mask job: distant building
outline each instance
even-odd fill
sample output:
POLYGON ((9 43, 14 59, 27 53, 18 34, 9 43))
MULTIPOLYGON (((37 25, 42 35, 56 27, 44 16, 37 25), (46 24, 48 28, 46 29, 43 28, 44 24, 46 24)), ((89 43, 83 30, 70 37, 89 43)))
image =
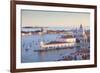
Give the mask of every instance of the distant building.
POLYGON ((87 48, 87 45, 86 47, 87 43, 87 36, 84 29, 83 28, 82 24, 81 24, 79 29, 77 30, 76 34, 77 44, 79 48, 87 48))
POLYGON ((63 36, 58 40, 62 41, 61 40, 65 42, 76 43, 76 38, 72 35, 74 34, 70 34, 63 36))
POLYGON ((68 36, 64 36, 60 38, 59 39, 59 40, 50 42, 48 43, 44 43, 42 40, 40 44, 41 44, 41 49, 50 48, 48 49, 53 48, 61 48, 66 47, 64 48, 71 47, 75 46, 76 40, 72 35, 66 35, 68 36))
POLYGON ((75 43, 67 42, 58 42, 54 43, 54 42, 46 44, 45 45, 42 41, 41 44, 41 49, 46 49, 50 48, 48 49, 53 48, 61 48, 66 47, 64 48, 71 47, 75 46, 75 43))
POLYGON ((31 32, 21 31, 21 35, 23 36, 32 35, 32 33, 31 32))

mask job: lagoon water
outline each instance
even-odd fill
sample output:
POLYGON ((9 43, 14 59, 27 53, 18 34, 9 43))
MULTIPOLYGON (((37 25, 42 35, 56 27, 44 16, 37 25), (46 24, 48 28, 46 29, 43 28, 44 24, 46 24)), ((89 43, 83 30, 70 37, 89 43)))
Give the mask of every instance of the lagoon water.
POLYGON ((64 34, 46 34, 41 37, 41 36, 37 34, 35 35, 22 36, 22 37, 21 41, 22 39, 21 44, 21 62, 23 63, 38 62, 43 62, 52 61, 56 61, 62 58, 62 56, 66 54, 67 55, 68 54, 69 55, 71 53, 75 52, 75 48, 71 49, 67 49, 53 50, 39 52, 33 51, 36 50, 40 49, 40 41, 47 42, 53 41, 58 39, 56 38, 58 38, 64 34))

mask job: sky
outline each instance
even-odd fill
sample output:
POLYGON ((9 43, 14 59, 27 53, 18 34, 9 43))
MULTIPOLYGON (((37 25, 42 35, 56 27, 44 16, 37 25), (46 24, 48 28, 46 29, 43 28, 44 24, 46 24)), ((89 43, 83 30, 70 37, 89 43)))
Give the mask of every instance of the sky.
POLYGON ((46 11, 40 10, 42 11, 38 10, 21 10, 21 26, 24 27, 28 26, 29 27, 75 27, 80 26, 81 23, 83 26, 83 27, 87 27, 88 26, 89 28, 90 22, 90 14, 88 13, 76 12, 78 13, 74 12, 60 11, 46 11))

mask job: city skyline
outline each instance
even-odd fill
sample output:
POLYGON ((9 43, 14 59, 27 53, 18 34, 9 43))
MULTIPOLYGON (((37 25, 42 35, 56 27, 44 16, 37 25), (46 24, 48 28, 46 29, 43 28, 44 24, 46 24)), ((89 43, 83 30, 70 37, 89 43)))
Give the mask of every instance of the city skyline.
POLYGON ((52 27, 58 27, 56 26, 65 27, 75 27, 80 26, 81 23, 83 26, 84 27, 89 27, 90 23, 90 14, 88 13, 82 13, 84 12, 80 13, 72 12, 58 11, 45 11, 41 10, 43 11, 37 10, 21 10, 21 19, 22 17, 21 26, 24 27, 28 27, 26 26, 30 27, 28 26, 33 27, 49 27, 47 26, 52 27))

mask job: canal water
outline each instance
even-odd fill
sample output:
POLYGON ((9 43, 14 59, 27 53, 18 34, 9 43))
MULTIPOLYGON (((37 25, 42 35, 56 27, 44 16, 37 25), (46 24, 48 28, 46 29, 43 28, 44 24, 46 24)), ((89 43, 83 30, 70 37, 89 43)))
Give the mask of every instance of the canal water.
POLYGON ((37 34, 36 35, 32 35, 22 36, 21 41, 21 62, 23 63, 38 62, 43 62, 52 61, 56 61, 62 58, 62 56, 67 55, 71 54, 69 53, 74 53, 76 50, 74 46, 72 49, 62 49, 56 50, 58 49, 54 50, 42 51, 43 52, 33 51, 36 50, 40 49, 40 43, 41 41, 46 42, 48 42, 58 40, 58 38, 62 36, 64 34, 46 34, 42 36, 41 36, 37 34))

